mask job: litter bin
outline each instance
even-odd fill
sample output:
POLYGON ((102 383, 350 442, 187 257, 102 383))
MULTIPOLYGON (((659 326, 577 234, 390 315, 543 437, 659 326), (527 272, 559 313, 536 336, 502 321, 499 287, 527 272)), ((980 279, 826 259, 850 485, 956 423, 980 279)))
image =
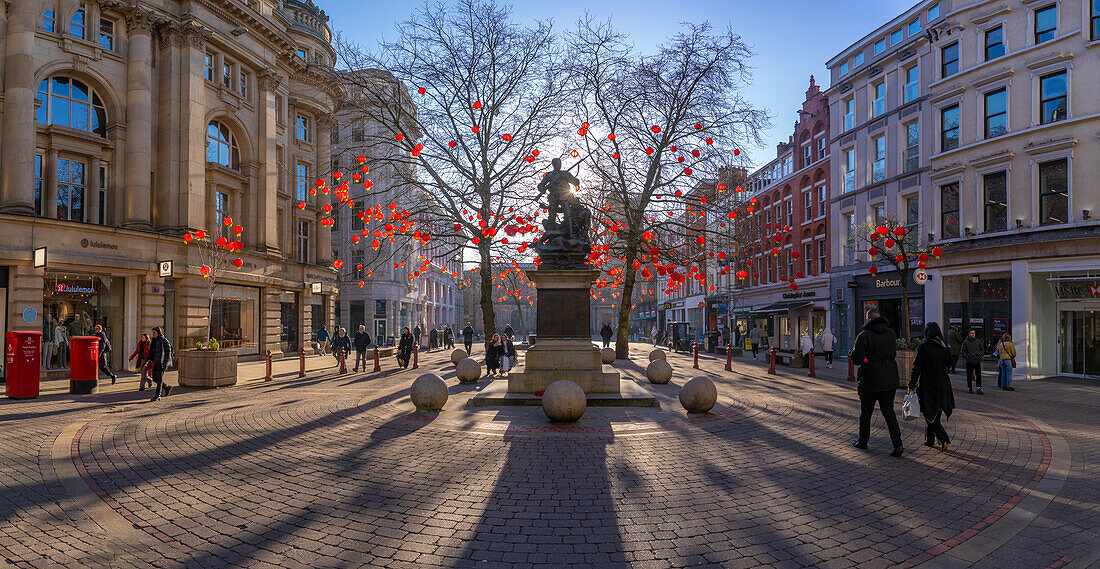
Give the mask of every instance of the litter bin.
POLYGON ((78 336, 69 338, 70 346, 70 394, 98 394, 98 376, 99 338, 94 336, 78 336))
POLYGON ((39 396, 40 388, 40 371, 41 339, 42 333, 38 331, 11 331, 7 333, 6 354, 6 376, 5 392, 7 397, 15 399, 22 398, 35 398, 39 396))

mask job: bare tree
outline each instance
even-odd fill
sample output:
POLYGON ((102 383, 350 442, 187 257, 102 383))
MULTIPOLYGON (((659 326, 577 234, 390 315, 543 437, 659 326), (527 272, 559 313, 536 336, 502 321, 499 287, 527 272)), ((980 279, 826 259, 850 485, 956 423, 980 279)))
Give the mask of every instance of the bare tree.
POLYGON ((503 228, 534 217, 530 200, 538 172, 547 156, 539 157, 560 133, 568 92, 562 69, 562 53, 547 22, 537 22, 530 28, 513 22, 510 10, 491 0, 462 0, 458 2, 428 2, 397 27, 395 39, 382 42, 377 52, 372 54, 340 37, 337 41, 338 56, 349 71, 346 75, 354 111, 382 128, 364 134, 366 146, 377 148, 374 167, 391 167, 398 191, 419 197, 410 214, 422 224, 449 228, 463 237, 458 244, 479 263, 480 302, 487 338, 495 332, 492 259, 503 245, 496 235, 503 228))
MULTIPOLYGON (((740 94, 750 77, 747 61, 752 54, 746 44, 730 30, 717 32, 708 24, 688 24, 653 55, 639 55, 610 24, 583 17, 570 41, 571 67, 579 88, 575 93, 575 112, 587 124, 578 133, 583 139, 589 173, 603 203, 599 223, 615 233, 614 247, 605 252, 621 264, 621 294, 615 352, 622 359, 628 355, 628 321, 634 295, 633 290, 643 263, 654 262, 666 274, 668 265, 690 264, 705 276, 705 239, 710 230, 703 220, 712 207, 705 204, 714 196, 704 186, 717 187, 717 183, 701 184, 699 178, 719 179, 719 170, 743 143, 760 141, 760 129, 768 123, 767 113, 750 105, 740 94)), ((687 276, 673 269, 673 282, 687 276)))

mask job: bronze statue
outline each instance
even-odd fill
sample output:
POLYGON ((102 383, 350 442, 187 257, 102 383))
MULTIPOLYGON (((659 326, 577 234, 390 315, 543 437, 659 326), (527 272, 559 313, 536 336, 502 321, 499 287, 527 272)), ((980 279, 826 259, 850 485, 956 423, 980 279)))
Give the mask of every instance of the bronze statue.
POLYGON ((540 254, 542 268, 572 270, 583 269, 588 255, 591 250, 589 235, 591 224, 591 212, 582 205, 575 193, 575 187, 579 184, 579 180, 567 170, 561 170, 561 160, 556 158, 552 160, 554 169, 546 175, 538 185, 539 193, 536 201, 549 192, 548 204, 542 204, 548 211, 548 218, 542 222, 545 230, 534 247, 540 254), (560 212, 562 221, 557 221, 560 212))
POLYGON ((548 218, 544 223, 547 232, 556 231, 561 231, 563 224, 565 229, 563 233, 566 238, 578 238, 582 237, 573 225, 573 214, 571 210, 575 207, 581 207, 573 192, 573 188, 579 185, 579 180, 569 172, 561 169, 561 160, 555 157, 551 162, 554 169, 544 177, 537 187, 539 191, 536 201, 541 198, 543 194, 549 192, 547 208, 548 218), (558 223, 557 218, 560 211, 562 215, 562 223, 558 223))

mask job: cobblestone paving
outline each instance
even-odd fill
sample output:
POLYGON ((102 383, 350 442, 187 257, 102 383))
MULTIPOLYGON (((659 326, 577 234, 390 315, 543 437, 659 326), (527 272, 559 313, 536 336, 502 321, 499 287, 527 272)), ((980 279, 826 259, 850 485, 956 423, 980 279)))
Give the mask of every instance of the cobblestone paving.
MULTIPOLYGON (((19 567, 632 567, 906 567, 959 546, 1005 515, 1049 473, 1053 439, 1036 424, 1042 423, 1065 439, 1072 457, 1069 478, 1047 508, 1008 542, 970 567, 1080 567, 1094 553, 1100 516, 1098 406, 1039 397, 1024 382, 1016 393, 957 394, 960 407, 948 428, 956 443, 949 454, 922 447, 923 423, 902 423, 907 452, 901 460, 886 456, 891 448, 880 418, 876 417, 869 451, 850 448, 857 410, 854 389, 837 370, 822 370, 817 380, 785 372, 773 377, 751 362, 737 362, 733 373, 722 371, 718 358, 703 357, 698 371, 685 356, 671 355, 678 384, 702 372, 717 380, 722 398, 709 418, 689 418, 675 404, 676 385, 655 387, 661 410, 591 409, 576 427, 550 426, 536 409, 474 410, 461 407, 474 390, 458 384, 439 352, 423 356, 421 371, 437 371, 448 381, 452 395, 445 412, 429 417, 413 415, 406 389, 417 371, 336 377, 330 369, 270 383, 249 383, 218 391, 183 391, 155 405, 125 391, 78 399, 62 396, 0 403, 0 560, 19 567), (80 507, 58 480, 51 451, 63 428, 77 426, 70 453, 82 485, 147 539, 131 543, 80 507)), ((641 366, 619 361, 626 378, 641 378, 641 366)))

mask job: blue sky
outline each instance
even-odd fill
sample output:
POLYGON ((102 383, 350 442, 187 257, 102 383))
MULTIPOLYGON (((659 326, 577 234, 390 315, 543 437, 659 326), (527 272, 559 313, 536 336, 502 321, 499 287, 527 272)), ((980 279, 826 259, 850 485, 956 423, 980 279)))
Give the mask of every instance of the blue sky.
MULTIPOLYGON (((678 29, 678 22, 708 20, 717 27, 731 26, 755 49, 753 85, 747 90, 747 97, 758 106, 768 109, 773 117, 773 126, 766 132, 764 148, 744 149, 756 166, 773 159, 775 144, 788 139, 811 74, 815 75, 822 88, 829 86, 824 61, 913 5, 917 0, 706 0, 686 1, 664 0, 605 0, 599 1, 559 0, 555 2, 511 2, 517 20, 552 19, 559 30, 567 30, 586 10, 601 18, 610 17, 617 27, 629 34, 639 49, 649 51, 678 29)), ((370 47, 382 36, 391 36, 395 24, 407 18, 419 1, 364 2, 360 0, 314 0, 329 14, 331 27, 370 47)))

